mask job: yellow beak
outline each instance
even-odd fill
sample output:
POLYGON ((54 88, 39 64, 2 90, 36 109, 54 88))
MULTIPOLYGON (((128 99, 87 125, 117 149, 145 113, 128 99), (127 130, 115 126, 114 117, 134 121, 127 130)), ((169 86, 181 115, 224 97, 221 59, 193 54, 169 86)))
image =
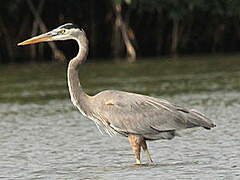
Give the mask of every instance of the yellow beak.
POLYGON ((53 38, 50 37, 52 36, 48 34, 44 34, 37 36, 29 39, 17 44, 19 46, 27 45, 32 44, 38 43, 41 42, 49 41, 53 38))

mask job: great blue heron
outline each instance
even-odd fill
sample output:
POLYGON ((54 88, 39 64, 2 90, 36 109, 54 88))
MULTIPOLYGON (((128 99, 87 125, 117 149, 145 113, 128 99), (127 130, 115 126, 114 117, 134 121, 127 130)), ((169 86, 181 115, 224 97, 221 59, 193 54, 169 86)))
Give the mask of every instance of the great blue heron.
POLYGON ((215 126, 212 121, 199 112, 193 109, 188 109, 171 103, 163 99, 127 92, 112 90, 106 90, 94 96, 87 95, 83 90, 79 80, 78 72, 78 68, 86 58, 88 51, 88 41, 85 32, 71 23, 67 23, 51 31, 19 43, 18 45, 25 45, 42 42, 60 40, 67 40, 71 39, 76 40, 79 46, 79 51, 76 57, 69 62, 67 74, 69 90, 72 102, 82 114, 84 116, 94 121, 98 128, 104 129, 110 136, 117 134, 127 137, 129 141, 136 159, 136 164, 141 164, 140 157, 141 147, 146 155, 148 161, 153 162, 147 147, 146 140, 171 139, 175 136, 177 131, 188 128, 198 127, 202 127, 209 130, 215 126))

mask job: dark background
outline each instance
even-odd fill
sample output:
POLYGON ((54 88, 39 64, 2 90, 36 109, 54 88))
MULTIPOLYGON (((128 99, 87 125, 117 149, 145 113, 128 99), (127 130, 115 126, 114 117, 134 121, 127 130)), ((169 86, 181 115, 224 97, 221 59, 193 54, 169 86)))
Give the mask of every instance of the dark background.
POLYGON ((136 59, 131 53, 127 53, 126 46, 123 35, 125 30, 130 44, 135 49, 137 58, 148 57, 170 56, 177 57, 180 55, 192 54, 225 53, 236 53, 240 50, 239 45, 240 33, 239 29, 240 11, 240 0, 129 0, 40 0, 0 0, 0 63, 16 63, 38 61, 50 61, 55 59, 62 60, 71 58, 76 54, 77 46, 74 42, 56 42, 56 49, 49 48, 48 44, 44 43, 21 48, 16 46, 17 43, 26 39, 57 27, 65 23, 70 22, 77 24, 86 31, 90 44, 90 50, 89 55, 91 59, 111 60, 121 58, 126 58, 132 62, 136 59))

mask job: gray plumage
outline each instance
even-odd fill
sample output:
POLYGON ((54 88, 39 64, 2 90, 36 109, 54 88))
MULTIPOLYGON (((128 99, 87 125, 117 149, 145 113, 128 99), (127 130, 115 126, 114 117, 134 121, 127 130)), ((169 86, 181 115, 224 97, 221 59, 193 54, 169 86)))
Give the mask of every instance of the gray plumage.
POLYGON ((85 93, 82 88, 79 80, 78 71, 79 66, 86 58, 88 51, 88 41, 85 32, 81 30, 75 25, 68 23, 57 28, 47 33, 37 36, 18 44, 19 45, 24 45, 47 41, 62 40, 72 39, 77 41, 79 46, 79 51, 76 57, 69 62, 67 74, 69 90, 72 102, 83 115, 95 122, 99 129, 104 129, 110 136, 117 134, 128 137, 130 143, 136 158, 136 163, 141 163, 140 158, 140 154, 141 148, 145 151, 149 161, 152 162, 150 155, 147 148, 146 140, 169 139, 173 138, 178 130, 196 127, 202 127, 206 129, 210 129, 215 126, 211 120, 199 112, 193 109, 188 109, 171 103, 163 99, 151 97, 143 95, 120 91, 112 90, 103 91, 94 96, 90 96, 85 93))
POLYGON ((214 127, 214 124, 206 117, 202 114, 193 109, 187 109, 174 104, 172 104, 165 100, 137 94, 120 91, 111 90, 107 90, 100 93, 92 97, 89 102, 92 111, 85 111, 86 116, 95 121, 97 120, 100 125, 105 129, 107 133, 115 134, 118 133, 122 135, 127 136, 131 134, 136 135, 142 135, 145 139, 153 140, 165 138, 169 139, 173 137, 176 130, 180 130, 188 128, 197 127, 203 127, 207 129, 214 127))

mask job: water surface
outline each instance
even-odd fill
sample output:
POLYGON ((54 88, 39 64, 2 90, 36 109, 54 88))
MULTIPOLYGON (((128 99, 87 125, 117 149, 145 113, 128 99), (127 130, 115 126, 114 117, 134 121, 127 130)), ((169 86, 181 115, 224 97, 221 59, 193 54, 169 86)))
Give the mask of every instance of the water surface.
MULTIPOLYGON (((240 123, 239 119, 240 115, 240 60, 236 57, 214 57, 209 62, 203 58, 188 58, 177 61, 154 61, 144 60, 135 64, 91 63, 85 64, 81 69, 79 75, 85 91, 92 95, 106 89, 116 89, 140 93, 163 98, 175 103, 188 107, 195 108, 203 112, 216 123, 217 127, 210 131, 199 129, 189 132, 185 136, 176 138, 170 141, 159 141, 149 142, 150 152, 155 163, 151 165, 145 164, 141 166, 134 165, 134 158, 126 138, 122 137, 115 137, 111 138, 106 135, 100 135, 94 123, 82 117, 80 113, 73 107, 70 101, 66 81, 66 65, 60 64, 5 65, 0 67, 0 179, 7 179, 146 179, 240 179, 240 144, 239 135, 240 123)), ((147 161, 143 158, 143 164, 147 161)))

